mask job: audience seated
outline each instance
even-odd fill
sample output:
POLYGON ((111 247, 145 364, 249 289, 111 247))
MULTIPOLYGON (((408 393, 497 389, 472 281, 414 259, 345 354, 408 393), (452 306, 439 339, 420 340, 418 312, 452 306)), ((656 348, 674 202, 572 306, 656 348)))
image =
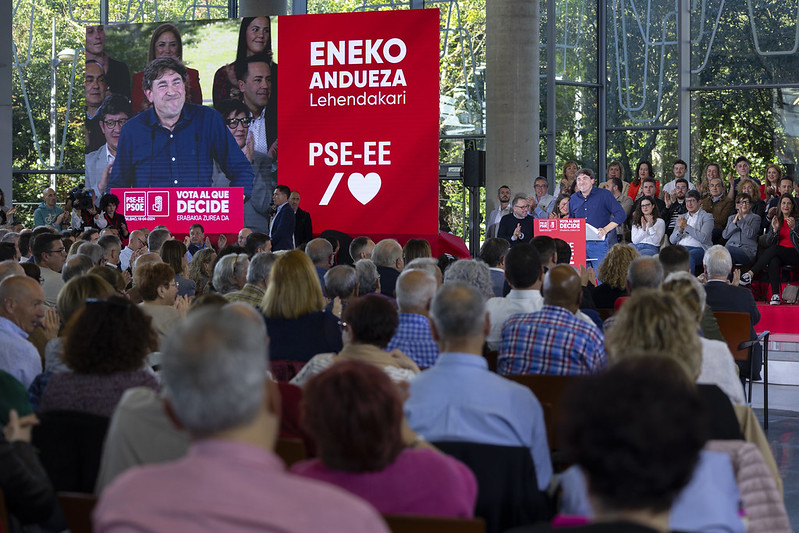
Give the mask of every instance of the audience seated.
POLYGON ((189 278, 195 282, 195 294, 199 296, 209 291, 211 277, 213 272, 211 268, 216 259, 217 254, 211 247, 200 250, 192 256, 192 260, 189 266, 189 278))
POLYGON ((35 281, 17 272, 0 281, 0 330, 4 341, 0 343, 0 369, 12 375, 27 388, 42 370, 42 361, 36 348, 28 339, 30 335, 45 318, 45 297, 41 286, 35 281))
POLYGON ((433 335, 439 342, 442 352, 434 366, 419 375, 411 382, 409 398, 405 401, 405 413, 410 427, 429 441, 455 441, 525 447, 529 449, 534 464, 539 490, 545 491, 549 486, 553 472, 541 405, 529 389, 489 371, 487 362, 482 356, 483 346, 489 326, 483 295, 476 288, 461 282, 443 284, 432 301, 431 310, 433 335))
POLYGON ((511 245, 505 239, 493 238, 488 238, 480 248, 479 257, 489 267, 493 292, 493 296, 500 297, 504 296, 505 273, 505 257, 511 245))
POLYGON ((394 297, 395 284, 398 277, 404 266, 402 248, 396 240, 392 239, 384 239, 374 245, 371 255, 371 259, 374 263, 380 276, 380 292, 386 296, 394 297))
POLYGON ((160 255, 164 263, 172 267, 175 272, 175 280, 178 290, 178 296, 189 297, 193 297, 196 290, 196 283, 189 278, 187 254, 186 246, 183 242, 176 240, 169 240, 163 244, 160 251, 160 255))
POLYGON ((389 342, 397 329, 398 319, 396 310, 384 299, 376 295, 367 295, 351 302, 347 307, 342 317, 344 345, 339 353, 321 353, 314 356, 290 382, 295 385, 304 386, 311 377, 342 361, 353 360, 368 363, 383 369, 394 381, 410 381, 419 371, 419 367, 398 349, 386 351, 389 342))
POLYGON ((600 309, 614 309, 616 298, 629 295, 626 288, 627 272, 632 261, 640 255, 633 246, 624 244, 615 244, 609 250, 604 261, 600 264, 598 272, 598 280, 602 283, 591 291, 592 298, 596 307, 600 309))
POLYGON ((438 283, 433 275, 424 270, 410 269, 406 268, 398 278, 396 286, 397 303, 399 307, 399 324, 386 349, 391 350, 397 349, 415 362, 419 367, 426 368, 434 365, 439 353, 438 345, 432 336, 428 314, 431 301, 438 287, 438 283))
POLYGON ((429 446, 407 427, 402 414, 402 394, 385 373, 370 365, 354 360, 341 362, 310 379, 306 386, 302 406, 302 425, 313 440, 319 457, 293 465, 291 471, 302 476, 334 484, 368 501, 382 514, 414 514, 472 518, 477 494, 477 485, 474 475, 465 465, 429 446))
POLYGON ((103 300, 90 300, 72 317, 66 327, 63 360, 72 372, 55 373, 50 377, 41 399, 39 412, 58 410, 77 411, 106 417, 110 417, 125 390, 132 387, 145 386, 158 391, 159 385, 153 373, 145 368, 145 357, 156 348, 156 336, 150 325, 151 319, 137 307, 122 297, 114 296, 103 300))
POLYGON ((246 253, 233 253, 222 256, 221 251, 213 270, 213 286, 215 291, 223 295, 242 289, 246 283, 246 278, 249 265, 249 259, 246 253))
POLYGON ((175 281, 175 272, 169 265, 162 263, 151 263, 136 267, 137 285, 144 301, 138 307, 152 318, 152 326, 158 337, 158 345, 162 343, 165 336, 187 312, 189 301, 184 297, 177 297, 177 285, 175 281))
POLYGON ((451 283, 460 282, 468 284, 476 288, 486 301, 494 296, 489 270, 485 263, 478 261, 466 259, 460 259, 451 264, 446 271, 443 278, 444 284, 451 283))
POLYGON ((506 320, 502 329, 502 339, 498 359, 498 372, 503 375, 521 374, 585 375, 597 372, 606 366, 603 335, 596 326, 584 322, 575 316, 580 304, 582 293, 580 277, 572 267, 565 265, 557 265, 545 274, 542 290, 544 306, 538 311, 514 315, 506 320))
POLYGON ((325 309, 332 312, 336 303, 336 298, 340 303, 343 311, 351 300, 357 297, 358 289, 358 283, 357 272, 354 266, 347 265, 337 265, 328 270, 324 275, 324 290, 329 300, 326 305, 325 309))
POLYGON ((287 474, 281 462, 273 452, 279 425, 279 400, 274 385, 265 378, 268 362, 263 351, 266 329, 255 321, 243 319, 239 313, 209 309, 198 311, 187 318, 168 339, 164 346, 163 376, 170 410, 193 439, 188 455, 179 461, 133 469, 118 477, 104 490, 93 515, 94 531, 99 533, 128 530, 179 531, 194 529, 221 531, 256 531, 279 530, 285 533, 315 531, 358 533, 387 533, 387 528, 375 510, 360 499, 332 486, 287 474), (233 486, 237 490, 222 490, 233 486))
POLYGON ((225 296, 227 300, 232 302, 241 301, 249 304, 259 309, 269 282, 272 267, 277 257, 272 252, 260 252, 251 257, 247 270, 246 284, 239 291, 228 292, 225 296))
POLYGON ((339 352, 342 347, 342 339, 337 318, 331 313, 324 310, 325 302, 314 267, 309 257, 303 251, 293 250, 279 255, 272 268, 269 285, 265 293, 261 308, 265 316, 270 340, 270 350, 273 360, 289 360, 307 362, 315 355, 320 353, 339 352))

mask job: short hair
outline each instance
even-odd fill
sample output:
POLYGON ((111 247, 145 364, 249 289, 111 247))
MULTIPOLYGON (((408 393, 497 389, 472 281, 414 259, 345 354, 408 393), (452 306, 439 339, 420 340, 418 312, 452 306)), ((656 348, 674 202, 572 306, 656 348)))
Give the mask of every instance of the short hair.
POLYGON ((605 345, 608 362, 612 364, 628 356, 633 350, 641 353, 661 352, 677 360, 685 368, 686 377, 695 382, 701 370, 702 349, 697 330, 697 319, 675 295, 658 290, 647 289, 636 290, 619 310, 613 324, 605 333, 605 345))
POLYGON ((621 191, 622 190, 624 185, 622 180, 616 177, 612 177, 607 179, 608 183, 610 183, 614 185, 617 189, 621 191))
POLYGON ((540 255, 537 249, 530 244, 525 243, 516 246, 509 251, 506 257, 505 264, 505 275, 510 285, 515 288, 525 288, 530 287, 537 282, 541 273, 541 262, 540 255))
POLYGON ((509 243, 506 239, 494 238, 489 238, 482 245, 479 252, 479 258, 483 261, 490 267, 498 267, 508 251, 510 247, 509 243))
POLYGON ((35 263, 40 264, 42 260, 42 254, 50 251, 53 242, 61 242, 61 236, 57 234, 46 232, 38 234, 33 240, 32 243, 33 254, 35 263))
POLYGON ((657 258, 663 267, 664 277, 667 277, 670 273, 678 271, 688 271, 690 264, 690 255, 687 249, 680 245, 669 245, 660 250, 657 258))
POLYGON ((305 253, 299 250, 293 250, 280 254, 272 268, 271 278, 262 302, 262 310, 267 318, 293 319, 324 309, 325 302, 318 276, 311 260, 305 253))
POLYGON ((17 242, 17 245, 23 257, 28 256, 31 250, 30 249, 31 241, 33 237, 33 232, 27 232, 21 234, 17 242))
POLYGON ((41 278, 41 270, 39 266, 32 262, 25 261, 21 263, 12 260, 8 261, 0 262, 0 281, 6 277, 7 277, 7 272, 4 273, 3 264, 7 263, 11 263, 15 265, 19 265, 22 269, 27 277, 29 277, 39 282, 41 278))
POLYGON ((301 426, 316 442, 321 462, 331 470, 357 473, 380 471, 393 463, 404 447, 401 431, 403 415, 402 410, 402 400, 398 389, 384 370, 369 364, 353 360, 340 362, 311 378, 305 386, 301 406, 301 426))
POLYGON ((148 354, 157 349, 157 337, 151 325, 151 318, 138 307, 122 296, 111 296, 106 299, 89 301, 74 314, 66 326, 63 359, 67 366, 77 373, 96 374, 104 375, 141 369, 148 354))
POLYGON ((334 249, 332 244, 327 239, 321 238, 315 238, 308 242, 305 248, 305 252, 314 264, 321 263, 327 263, 332 255, 334 254, 334 249))
POLYGON ((733 263, 730 252, 724 246, 718 245, 713 245, 705 253, 703 257, 703 264, 707 271, 707 276, 715 278, 726 278, 732 270, 733 263))
POLYGON ((114 288, 120 294, 124 293, 127 283, 121 271, 117 268, 105 265, 94 265, 88 272, 89 275, 94 275, 102 278, 114 288))
POLYGON ((677 178, 675 181, 675 185, 678 184, 685 184, 688 188, 690 185, 687 179, 683 178, 677 178))
POLYGON ((117 195, 108 193, 103 195, 100 199, 99 206, 100 211, 105 211, 108 205, 114 205, 118 207, 120 205, 120 201, 117 195))
POLYGON ((92 267, 96 265, 88 255, 76 254, 69 257, 65 262, 62 268, 61 274, 62 280, 65 283, 78 276, 86 274, 92 267))
POLYGON ((494 296, 493 288, 490 277, 490 271, 484 262, 468 259, 460 259, 454 263, 449 267, 444 275, 444 284, 456 282, 464 282, 469 284, 476 288, 483 296, 486 300, 494 296))
POLYGON ((17 247, 11 242, 0 242, 0 261, 12 259, 15 259, 17 252, 17 247))
POLYGON ((444 278, 438 265, 439 264, 437 259, 430 257, 426 257, 424 258, 417 258, 406 264, 403 270, 422 270, 431 274, 438 282, 444 278))
POLYGON ((578 176, 582 174, 587 176, 591 179, 593 180, 595 179, 595 175, 592 169, 588 168, 582 168, 577 171, 575 177, 578 176))
POLYGON ((523 200, 527 201, 528 195, 525 193, 517 193, 513 198, 510 205, 514 207, 515 207, 518 200, 523 200))
POLYGON ((93 265, 99 264, 101 260, 103 260, 105 254, 105 250, 98 244, 89 242, 85 242, 79 245, 78 251, 78 255, 84 255, 89 257, 92 261, 93 265))
POLYGON ((507 185, 501 185, 497 190, 497 195, 499 195, 503 188, 504 189, 508 189, 509 192, 511 190, 509 186, 507 185))
POLYGON ((182 241, 170 239, 163 243, 160 249, 159 255, 161 256, 162 261, 172 267, 176 274, 182 275, 184 269, 183 262, 186 258, 187 249, 185 244, 182 241))
POLYGON ((698 201, 699 202, 701 202, 701 196, 700 192, 694 189, 693 190, 689 190, 686 195, 686 199, 688 198, 692 198, 698 201))
POLYGON ((425 239, 417 239, 413 238, 408 240, 403 248, 403 261, 406 263, 418 258, 423 258, 432 257, 432 251, 430 243, 425 239))
POLYGON ((20 233, 11 231, 8 231, 0 238, 0 242, 5 243, 10 243, 14 244, 20 238, 20 233))
POLYGON ((642 186, 644 183, 651 183, 657 186, 657 181, 654 177, 650 176, 642 180, 641 182, 642 186))
POLYGON ((423 270, 415 270, 404 270, 397 279, 396 288, 396 300, 400 310, 415 308, 427 308, 438 288, 438 282, 435 276, 423 270))
POLYGON ((365 236, 359 236, 352 240, 349 247, 349 253, 353 261, 358 261, 360 254, 366 246, 367 246, 371 239, 365 236))
POLYGON ((105 254, 112 249, 116 249, 121 251, 122 245, 120 238, 115 235, 108 234, 110 235, 105 235, 100 238, 97 243, 103 250, 105 254))
POLYGON ((459 340, 482 335, 484 331, 486 315, 485 298, 477 289, 466 283, 458 282, 441 285, 431 303, 430 318, 435 326, 438 337, 444 340, 459 340))
POLYGON ((248 256, 252 257, 256 254, 258 249, 266 248, 266 243, 270 241, 270 237, 264 233, 258 232, 253 232, 247 236, 245 242, 245 246, 246 252, 248 256))
POLYGON ((227 429, 243 426, 251 422, 263 407, 266 393, 265 377, 268 366, 268 350, 264 345, 266 331, 264 323, 245 318, 235 310, 212 306, 191 313, 168 334, 162 347, 163 359, 161 370, 166 396, 177 418, 190 434, 196 437, 207 437, 227 429))
POLYGON ((580 385, 569 390, 563 398, 564 423, 561 430, 568 457, 584 470, 592 494, 602 506, 610 511, 644 509, 656 512, 668 511, 678 494, 690 481, 707 435, 707 421, 696 389, 682 377, 679 365, 665 357, 632 357, 603 373, 586 378, 580 385))
POLYGON ((328 270, 324 275, 325 291, 328 297, 332 299, 337 297, 342 298, 348 298, 353 295, 358 281, 356 268, 348 265, 337 265, 328 270))
POLYGON ((632 261, 629 266, 627 272, 627 281, 630 287, 630 292, 639 288, 646 288, 657 289, 661 284, 663 280, 663 268, 660 262, 656 258, 649 256, 639 256, 632 261))
POLYGON ((662 285, 662 291, 675 295, 694 315, 696 322, 700 322, 703 316, 706 304, 706 292, 703 286, 696 277, 687 272, 676 272, 669 275, 662 285))
POLYGON ((273 265, 277 257, 276 255, 270 252, 260 252, 251 257, 248 268, 246 282, 254 284, 262 283, 270 274, 273 265))
POLYGON ((157 263, 147 263, 136 268, 136 284, 139 289, 144 301, 152 301, 158 299, 158 288, 170 285, 174 281, 175 273, 172 267, 164 263, 161 262, 157 263))
POLYGON ((213 279, 213 285, 217 292, 224 295, 239 289, 235 281, 237 279, 246 280, 246 273, 249 266, 249 260, 246 254, 242 253, 240 254, 229 254, 219 259, 214 267, 212 281, 213 279))
POLYGON ((352 332, 354 342, 373 345, 382 348, 386 348, 397 328, 399 319, 396 309, 388 300, 375 294, 353 299, 346 307, 341 319, 349 325, 352 332))
POLYGON ((603 284, 604 282, 615 289, 625 290, 629 265, 641 254, 631 245, 619 243, 610 247, 604 259, 599 266, 598 278, 603 284))
MULTIPOLYGON (((794 181, 790 176, 786 175, 781 177, 780 178, 778 182, 780 184, 784 181, 789 181, 793 186, 794 181)), ((771 165, 774 166, 776 165, 771 165)))
POLYGON ((159 252, 162 246, 166 241, 170 240, 171 236, 169 230, 165 229, 155 229, 150 232, 147 238, 148 247, 148 251, 156 253, 160 253, 159 252))
POLYGON ((233 99, 225 99, 215 105, 215 109, 226 119, 230 114, 243 114, 248 117, 252 115, 246 105, 242 101, 233 99))
POLYGON ((26 262, 20 263, 12 259, 8 260, 0 261, 0 281, 8 277, 23 275, 19 273, 21 268, 25 275, 34 279, 38 282, 40 279, 40 269, 38 274, 35 276, 30 275, 25 268, 25 265, 30 265, 38 269, 38 267, 33 263, 26 262))
POLYGON ((80 275, 68 281, 59 292, 56 303, 57 310, 62 323, 66 324, 76 312, 84 306, 88 298, 100 299, 109 298, 115 294, 115 288, 99 276, 93 275, 80 275))
POLYGON ((360 296, 374 292, 376 292, 380 277, 375 264, 371 259, 360 259, 355 262, 354 266, 356 270, 357 278, 359 286, 359 291, 358 295, 360 296))
POLYGON ((402 248, 396 239, 383 239, 375 244, 372 254, 372 260, 376 266, 387 267, 395 267, 396 261, 402 257, 402 248))
POLYGON ((142 82, 142 90, 147 91, 152 90, 153 82, 162 77, 169 69, 179 75, 182 79, 185 85, 188 81, 187 70, 183 63, 178 59, 170 57, 161 57, 153 60, 150 64, 145 67, 142 82))
POLYGON ((124 114, 131 118, 132 114, 130 100, 124 95, 116 93, 109 93, 104 99, 99 108, 96 115, 99 119, 101 121, 105 120, 106 116, 109 115, 124 114))
POLYGON ((540 258, 542 262, 546 259, 548 260, 553 254, 556 254, 556 247, 553 237, 545 235, 534 236, 530 243, 539 253, 540 258))
POLYGON ((98 229, 93 227, 89 227, 84 230, 80 235, 80 240, 83 241, 90 242, 93 235, 96 235, 100 233, 98 229))
POLYGON ((673 163, 672 167, 678 164, 680 164, 687 168, 688 165, 687 164, 684 160, 680 159, 678 159, 673 163))
POLYGON ((291 190, 288 186, 284 185, 278 185, 274 188, 287 196, 287 197, 290 196, 291 190))
POLYGON ((564 240, 559 238, 554 239, 556 245, 557 255, 557 264, 570 264, 571 260, 572 252, 571 247, 568 242, 564 240))
POLYGON ((201 224, 197 223, 194 223, 190 225, 190 231, 194 229, 199 229, 204 235, 205 233, 204 227, 201 224))
POLYGON ((269 58, 265 53, 257 53, 252 55, 235 61, 234 66, 235 74, 237 79, 245 82, 249 75, 249 65, 252 63, 265 63, 271 69, 269 58))
POLYGON ((750 161, 744 156, 739 156, 735 161, 735 163, 736 167, 738 163, 742 162, 746 162, 746 163, 751 165, 750 161))

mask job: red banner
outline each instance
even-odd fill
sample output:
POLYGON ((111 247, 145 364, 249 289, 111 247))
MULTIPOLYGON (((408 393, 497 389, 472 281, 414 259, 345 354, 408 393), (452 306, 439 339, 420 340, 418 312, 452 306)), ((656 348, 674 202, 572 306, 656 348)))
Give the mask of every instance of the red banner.
POLYGON ((166 225, 173 234, 189 233, 190 225, 197 223, 202 224, 206 233, 212 234, 221 233, 236 233, 244 226, 243 189, 239 187, 221 187, 217 188, 177 188, 155 189, 112 189, 111 193, 116 195, 120 200, 118 211, 125 216, 130 231, 144 227, 151 229, 157 225, 166 225))
POLYGON ((570 264, 574 266, 585 266, 586 262, 586 242, 585 219, 576 218, 574 219, 555 219, 544 218, 540 219, 536 219, 535 236, 543 235, 564 240, 570 245, 572 252, 570 264))
POLYGON ((438 233, 438 131, 439 13, 437 9, 280 17, 279 24, 280 76, 279 81, 280 103, 278 121, 280 133, 279 182, 301 192, 304 208, 312 213, 315 228, 337 229, 351 234, 434 235, 438 233))

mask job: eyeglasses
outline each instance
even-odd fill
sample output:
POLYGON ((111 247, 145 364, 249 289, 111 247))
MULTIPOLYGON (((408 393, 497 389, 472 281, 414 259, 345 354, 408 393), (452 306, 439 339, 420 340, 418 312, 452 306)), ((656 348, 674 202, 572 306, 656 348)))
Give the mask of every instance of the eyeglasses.
POLYGON ((649 203, 643 204, 642 202, 641 206, 642 208, 645 207, 652 207, 653 204, 649 203))
POLYGON ((513 206, 516 208, 523 209, 528 209, 528 205, 524 204, 525 205, 517 205, 513 206))
POLYGON ((66 253, 66 249, 63 247, 58 249, 48 251, 45 253, 57 253, 62 254, 66 253))
POLYGON ((108 128, 111 129, 118 125, 120 128, 129 120, 126 118, 122 119, 112 120, 111 119, 107 120, 103 120, 104 125, 108 128))
POLYGON ((240 124, 247 129, 251 123, 253 119, 249 117, 244 117, 242 118, 231 118, 225 120, 225 124, 231 129, 235 129, 239 123, 240 124))
POLYGON ((741 200, 737 202, 735 202, 739 205, 749 205, 751 202, 748 200, 741 200))

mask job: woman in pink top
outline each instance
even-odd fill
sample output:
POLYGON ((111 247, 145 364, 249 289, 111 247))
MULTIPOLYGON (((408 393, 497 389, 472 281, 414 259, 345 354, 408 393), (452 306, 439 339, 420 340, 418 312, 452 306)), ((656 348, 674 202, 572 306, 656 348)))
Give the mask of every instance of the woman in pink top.
POLYGON ((356 361, 343 361, 312 378, 305 387, 302 405, 302 424, 306 432, 314 440, 319 458, 297 463, 290 469, 296 474, 336 485, 365 499, 383 514, 416 514, 452 517, 472 517, 477 494, 477 484, 474 475, 465 465, 425 444, 405 423, 402 410, 402 392, 379 367, 356 361))

